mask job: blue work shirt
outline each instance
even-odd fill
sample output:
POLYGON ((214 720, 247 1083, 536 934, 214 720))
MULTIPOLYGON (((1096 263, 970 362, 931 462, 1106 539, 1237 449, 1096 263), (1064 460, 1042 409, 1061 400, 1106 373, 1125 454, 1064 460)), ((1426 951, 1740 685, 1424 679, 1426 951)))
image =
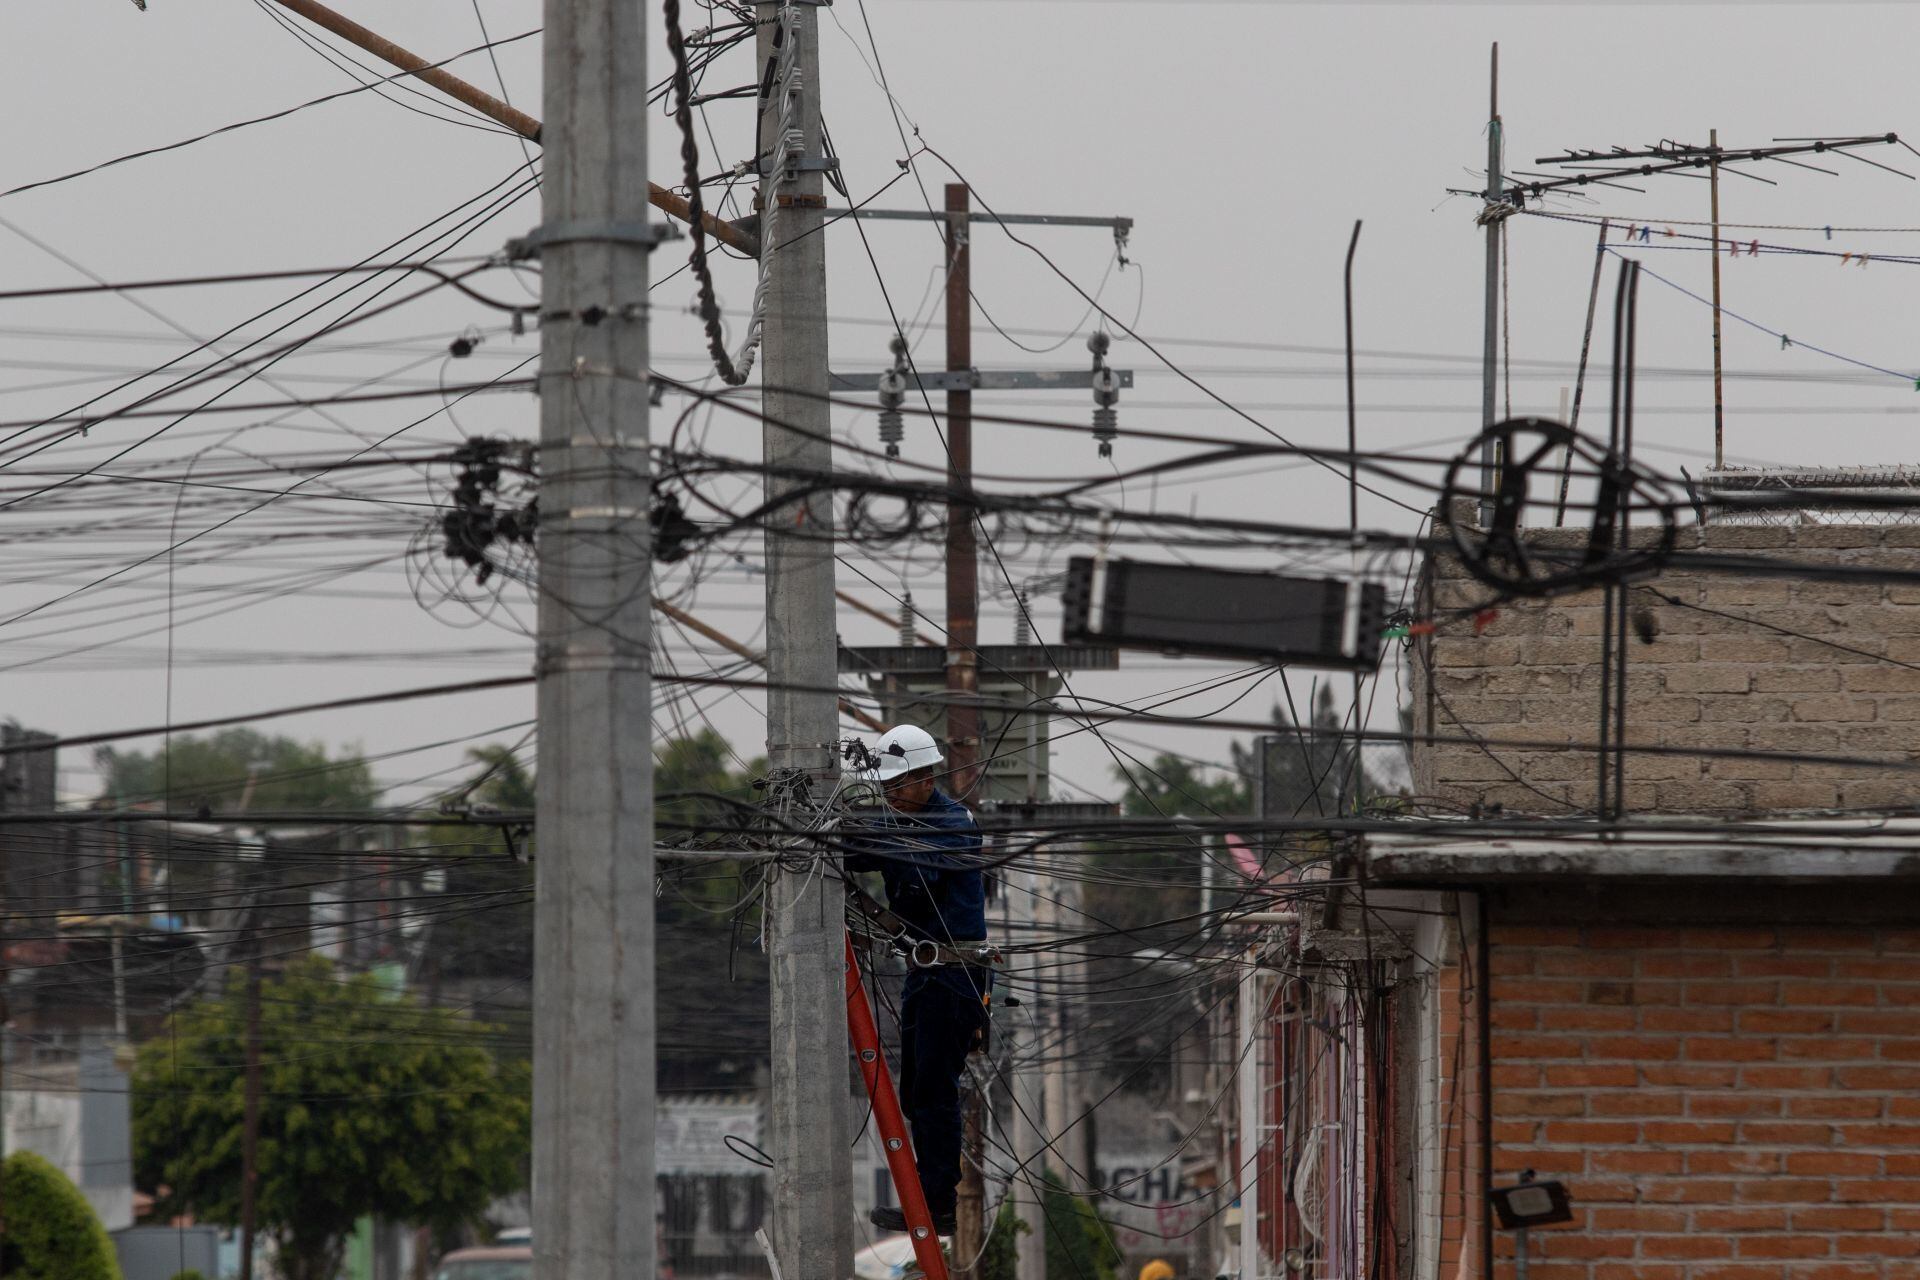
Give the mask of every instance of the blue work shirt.
MULTIPOLYGON (((984 874, 981 869, 982 836, 969 809, 936 788, 926 806, 915 814, 886 807, 848 821, 842 832, 854 851, 845 861, 849 872, 878 871, 883 878, 888 905, 915 938, 950 944, 983 941, 986 937, 984 874)), ((934 980, 964 995, 978 998, 990 990, 991 972, 981 967, 946 965, 909 971, 905 989, 908 993, 934 980)))

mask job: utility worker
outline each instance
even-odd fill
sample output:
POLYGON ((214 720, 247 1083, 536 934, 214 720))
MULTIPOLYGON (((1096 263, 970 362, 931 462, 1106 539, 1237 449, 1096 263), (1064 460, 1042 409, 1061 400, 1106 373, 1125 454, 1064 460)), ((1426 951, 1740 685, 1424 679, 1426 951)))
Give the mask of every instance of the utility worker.
MULTIPOLYGON (((878 765, 866 776, 880 785, 886 805, 876 815, 843 829, 855 853, 845 861, 848 871, 878 871, 883 879, 889 906, 915 940, 950 946, 984 943, 986 933, 980 832, 970 811, 940 788, 944 757, 932 735, 913 725, 899 725, 881 736, 876 754, 878 765)), ((909 969, 900 1006, 901 1059, 899 1089, 911 1132, 921 1186, 938 1234, 953 1232, 962 1147, 961 1081, 967 1056, 983 1042, 988 1016, 992 972, 983 966, 945 963, 909 969)), ((901 1209, 883 1206, 869 1214, 874 1225, 897 1232, 908 1229, 901 1209)))

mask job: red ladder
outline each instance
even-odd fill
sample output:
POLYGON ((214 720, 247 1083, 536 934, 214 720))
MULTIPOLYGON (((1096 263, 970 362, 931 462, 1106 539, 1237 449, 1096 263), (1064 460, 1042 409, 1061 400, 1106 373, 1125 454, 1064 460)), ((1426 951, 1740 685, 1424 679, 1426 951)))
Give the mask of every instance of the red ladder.
POLYGON ((856 953, 850 935, 846 940, 845 981, 848 1027, 865 1086, 871 1101, 874 1120, 881 1135, 891 1177, 897 1191, 916 1258, 926 1280, 948 1280, 947 1265, 925 1201, 906 1126, 891 1077, 886 1066, 877 1027, 863 985, 856 953))

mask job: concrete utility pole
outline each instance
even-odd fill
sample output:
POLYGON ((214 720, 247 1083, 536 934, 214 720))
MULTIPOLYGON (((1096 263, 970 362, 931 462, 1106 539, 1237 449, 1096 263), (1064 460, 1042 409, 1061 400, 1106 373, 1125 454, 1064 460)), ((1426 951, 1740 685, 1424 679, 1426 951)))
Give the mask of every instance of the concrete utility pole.
MULTIPOLYGON (((774 1163, 772 1197, 774 1251, 786 1280, 839 1280, 852 1270, 852 1195, 844 966, 845 907, 833 882, 806 873, 775 871, 769 888, 767 914, 771 1017, 770 1152, 774 1163)), ((775 241, 763 245, 768 281, 761 371, 768 502, 798 486, 771 473, 775 468, 822 475, 831 469, 827 311, 817 8, 812 3, 761 3, 758 50, 766 96, 760 101, 761 213, 779 207, 775 241), (779 135, 783 114, 800 143, 796 174, 784 184, 776 180, 788 142, 779 135), (794 40, 787 78, 779 75, 785 41, 794 40)), ((770 511, 765 522, 767 661, 767 752, 770 771, 800 770, 813 780, 815 798, 823 798, 838 777, 836 697, 828 691, 838 683, 832 495, 818 492, 770 511)))
POLYGON ((536 1280, 625 1280, 655 1274, 655 963, 651 723, 648 426, 648 257, 660 230, 648 223, 646 9, 623 0, 557 0, 545 6, 543 226, 533 234, 542 261, 541 462, 539 565, 537 884, 534 1000, 533 1229, 536 1280))
POLYGON ((242 1173, 240 1203, 240 1245, 239 1280, 252 1280, 257 1224, 258 1146, 262 1086, 261 1071, 261 950, 262 942, 257 924, 249 943, 245 987, 245 1021, 242 1151, 242 1173))
MULTIPOLYGON (((1030 1001, 1020 1018, 1005 1020, 1014 1028, 1010 1091, 1014 1102, 1010 1121, 1011 1137, 1016 1163, 1022 1170, 1007 1189, 1017 1215, 1028 1224, 1031 1233, 1017 1241, 1016 1280, 1046 1280, 1046 1222, 1041 1177, 1045 1165, 1046 1111, 1042 1069, 1031 1059, 1048 1048, 1044 1026, 1035 1022, 1030 1001)), ((1010 941, 1029 944, 1038 937, 1040 894, 1048 891, 1046 879, 1035 869, 1009 869, 1005 878, 1010 941)))

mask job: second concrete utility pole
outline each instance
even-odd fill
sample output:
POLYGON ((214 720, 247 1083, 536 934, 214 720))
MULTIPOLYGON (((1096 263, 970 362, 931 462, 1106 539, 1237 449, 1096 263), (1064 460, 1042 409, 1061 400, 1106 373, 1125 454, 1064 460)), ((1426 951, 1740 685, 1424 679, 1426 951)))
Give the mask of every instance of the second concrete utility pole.
MULTIPOLYGON (((760 77, 761 226, 777 207, 777 230, 761 247, 768 279, 761 371, 766 499, 767 756, 771 777, 803 773, 817 802, 829 795, 838 777, 837 650, 832 493, 812 491, 775 506, 803 482, 781 477, 831 472, 828 344, 818 12, 812 3, 758 4, 760 77)), ((851 1138, 844 984, 845 908, 835 881, 805 872, 772 871, 766 910, 771 1012, 770 1152, 772 1157, 772 1240, 785 1280, 840 1280, 852 1273, 851 1138)))

